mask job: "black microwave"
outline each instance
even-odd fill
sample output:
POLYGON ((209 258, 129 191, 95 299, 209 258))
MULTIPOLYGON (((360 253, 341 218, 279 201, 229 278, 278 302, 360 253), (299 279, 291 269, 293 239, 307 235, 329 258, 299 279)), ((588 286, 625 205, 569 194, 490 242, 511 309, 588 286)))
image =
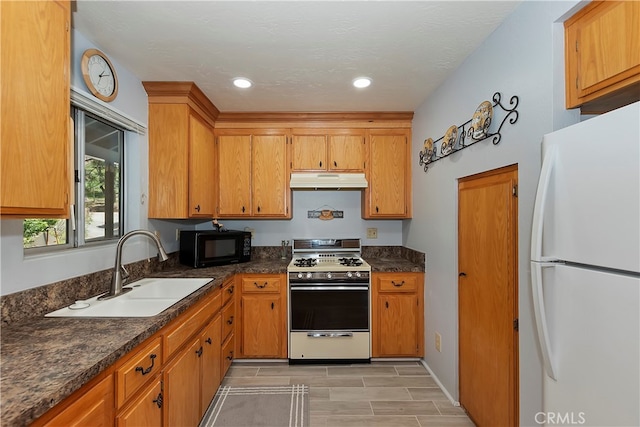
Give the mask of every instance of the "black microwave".
POLYGON ((240 263, 250 261, 251 255, 251 232, 231 230, 223 231, 214 231, 180 230, 180 248, 179 257, 180 263, 192 267, 199 268, 236 263, 240 263))

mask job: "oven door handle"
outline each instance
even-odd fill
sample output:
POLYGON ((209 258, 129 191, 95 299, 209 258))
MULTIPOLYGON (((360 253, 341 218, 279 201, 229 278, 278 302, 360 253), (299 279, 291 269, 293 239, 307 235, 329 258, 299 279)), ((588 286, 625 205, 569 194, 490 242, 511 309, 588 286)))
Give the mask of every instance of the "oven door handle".
POLYGON ((328 285, 322 286, 299 286, 291 285, 291 291, 318 291, 337 290, 341 291, 348 290, 363 290, 368 291, 370 287, 366 286, 326 286, 328 285))
POLYGON ((306 337, 317 338, 323 338, 328 337, 326 338, 347 337, 353 337, 353 333, 351 332, 308 332, 306 337))

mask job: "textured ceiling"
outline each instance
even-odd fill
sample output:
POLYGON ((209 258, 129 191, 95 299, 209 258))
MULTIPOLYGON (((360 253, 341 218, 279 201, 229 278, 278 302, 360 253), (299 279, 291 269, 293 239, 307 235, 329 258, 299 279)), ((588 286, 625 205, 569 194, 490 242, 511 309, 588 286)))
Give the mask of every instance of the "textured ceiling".
POLYGON ((304 112, 355 111, 414 111, 428 96, 499 24, 515 7, 519 1, 284 1, 96 1, 78 0, 73 10, 72 26, 143 81, 194 81, 221 112, 279 111, 304 112), (232 86, 231 79, 237 76, 247 77, 256 84, 249 90, 240 90, 232 86), (371 77, 374 83, 367 89, 357 89, 351 86, 352 79, 364 75, 371 77))

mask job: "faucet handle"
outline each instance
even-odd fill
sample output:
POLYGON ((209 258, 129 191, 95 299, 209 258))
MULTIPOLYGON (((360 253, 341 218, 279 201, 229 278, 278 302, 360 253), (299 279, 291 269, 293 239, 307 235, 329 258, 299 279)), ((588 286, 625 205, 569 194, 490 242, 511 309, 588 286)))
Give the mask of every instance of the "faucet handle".
POLYGON ((128 271, 123 264, 121 267, 122 273, 122 277, 123 279, 127 279, 130 275, 128 271))

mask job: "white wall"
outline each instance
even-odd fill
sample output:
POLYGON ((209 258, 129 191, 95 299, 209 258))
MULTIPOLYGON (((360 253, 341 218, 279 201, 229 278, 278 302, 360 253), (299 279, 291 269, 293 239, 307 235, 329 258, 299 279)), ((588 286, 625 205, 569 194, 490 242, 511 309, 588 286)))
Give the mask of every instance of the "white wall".
MULTIPOLYGON (((425 322, 426 362, 450 394, 457 400, 459 395, 458 385, 457 240, 457 180, 462 177, 512 164, 518 164, 519 186, 518 250, 520 342, 520 425, 535 425, 534 415, 542 406, 542 373, 534 326, 530 289, 529 253, 532 210, 540 164, 540 144, 543 134, 579 120, 579 113, 564 109, 564 88, 563 31, 558 19, 576 5, 576 1, 524 1, 505 21, 415 112, 413 123, 413 156, 416 164, 424 140, 429 137, 438 140, 452 124, 459 125, 470 119, 478 105, 485 100, 490 100, 494 92, 500 92, 506 106, 513 95, 519 96, 519 119, 514 125, 504 124, 501 143, 495 146, 487 139, 430 166, 426 173, 416 166, 413 172, 414 219, 403 224, 404 245, 426 253, 425 322), (436 331, 442 335, 442 352, 435 351, 434 336, 436 331)), ((491 130, 495 132, 499 116, 497 111, 491 130)))

